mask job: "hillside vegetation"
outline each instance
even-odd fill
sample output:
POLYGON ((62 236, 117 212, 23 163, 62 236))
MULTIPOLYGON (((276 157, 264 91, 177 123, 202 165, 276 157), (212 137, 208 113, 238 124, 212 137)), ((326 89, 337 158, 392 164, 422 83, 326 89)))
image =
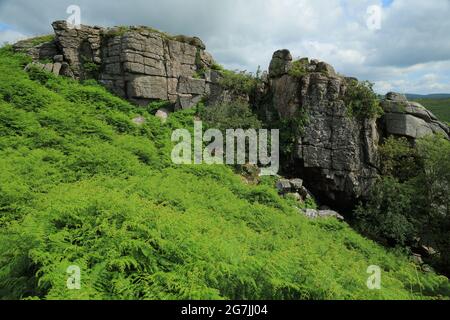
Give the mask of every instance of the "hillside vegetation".
POLYGON ((4 47, 0 54, 0 298, 5 299, 427 299, 448 298, 450 294, 449 280, 433 273, 423 273, 402 252, 386 249, 360 236, 346 224, 333 219, 311 221, 302 216, 289 200, 280 198, 269 178, 257 186, 248 185, 227 166, 174 166, 170 160, 172 129, 191 126, 195 110, 172 114, 165 124, 148 112, 114 96, 93 82, 81 83, 35 70, 29 74, 22 70, 27 60, 4 47), (366 271, 373 264, 382 268, 382 290, 369 290, 366 285, 369 275, 366 271), (67 290, 67 270, 72 264, 81 267, 81 290, 67 290), (140 114, 146 118, 146 124, 137 127, 131 120, 140 114))
POLYGON ((421 103, 424 106, 434 114, 439 120, 444 121, 448 123, 450 123, 450 98, 446 98, 448 99, 415 99, 414 101, 421 103))

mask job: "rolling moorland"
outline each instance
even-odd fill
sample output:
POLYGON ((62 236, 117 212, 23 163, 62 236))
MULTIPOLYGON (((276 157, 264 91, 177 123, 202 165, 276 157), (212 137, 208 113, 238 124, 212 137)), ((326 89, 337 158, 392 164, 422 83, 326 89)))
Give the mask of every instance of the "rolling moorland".
POLYGON ((442 121, 444 121, 448 123, 450 123, 450 98, 436 99, 427 98, 425 99, 418 99, 412 100, 420 103, 423 105, 435 115, 442 121))
MULTIPOLYGON (((224 108, 224 103, 209 110, 191 94, 188 103, 195 102, 193 107, 182 108, 187 93, 177 92, 177 107, 164 122, 154 112, 168 106, 170 100, 142 104, 142 100, 130 101, 110 92, 92 78, 77 80, 34 67, 28 67, 33 58, 13 51, 11 46, 0 48, 0 299, 370 299, 450 299, 450 282, 443 274, 448 270, 448 252, 442 249, 448 245, 447 218, 439 214, 448 199, 443 181, 447 178, 449 141, 440 136, 417 139, 418 149, 411 148, 406 139, 387 139, 381 147, 381 174, 365 202, 355 206, 355 212, 346 214, 347 223, 334 218, 312 219, 301 213, 307 209, 317 209, 320 204, 310 197, 306 202, 280 194, 276 187, 277 178, 250 176, 238 168, 221 165, 174 165, 170 158, 173 145, 171 134, 176 128, 193 128, 193 118, 202 117, 212 126, 266 126, 269 121, 247 106, 226 102, 233 107, 224 108), (431 267, 415 261, 410 248, 417 233, 431 238, 440 250, 439 257, 430 258, 431 267), (80 290, 67 290, 67 268, 74 264, 82 269, 82 286, 80 290), (378 265, 382 271, 382 286, 380 290, 368 290, 368 267, 378 265), (438 196, 430 197, 424 188, 430 180, 438 196), (433 168, 431 177, 425 168, 433 168), (138 117, 146 121, 133 121, 138 117)), ((353 129, 371 131, 358 123, 381 115, 376 96, 367 84, 353 84, 347 97, 352 115, 342 114, 342 121, 349 121, 353 129)), ((221 85, 249 93, 261 84, 248 75, 232 73, 216 65, 208 66, 224 75, 221 85)), ((333 71, 326 65, 317 63, 317 72, 308 71, 313 65, 296 63, 289 76, 294 81, 327 79, 333 71)), ((286 130, 282 134, 282 153, 291 154, 294 140, 291 129, 299 129, 300 123, 281 122, 286 130)), ((286 60, 286 52, 274 54, 272 73, 286 60)), ((199 84, 207 72, 202 69, 189 80, 199 84)), ((133 93, 140 98, 145 95, 137 77, 133 93)), ((405 105, 405 101, 387 100, 388 106, 405 105)), ((355 192, 336 185, 334 192, 355 192)), ((97 72, 93 64, 84 64, 87 70, 97 72)), ((121 30, 115 37, 123 37, 126 31, 121 30)), ((118 77, 113 85, 120 90, 118 77)), ((332 194, 324 194, 323 199, 331 198, 332 194)))

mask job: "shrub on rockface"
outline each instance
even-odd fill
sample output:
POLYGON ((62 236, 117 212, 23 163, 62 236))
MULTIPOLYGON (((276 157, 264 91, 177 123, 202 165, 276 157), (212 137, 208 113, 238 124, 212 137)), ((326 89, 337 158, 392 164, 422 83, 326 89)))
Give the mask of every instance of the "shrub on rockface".
POLYGON ((356 80, 349 80, 345 95, 344 100, 347 106, 349 116, 350 116, 362 119, 371 119, 376 118, 382 115, 383 111, 380 105, 380 102, 377 95, 373 90, 373 84, 367 81, 360 82, 356 80))
POLYGON ((289 71, 289 75, 294 76, 292 77, 300 78, 308 73, 307 68, 309 64, 309 62, 308 58, 304 58, 294 61, 292 64, 292 66, 289 71))
POLYGON ((220 71, 221 75, 221 79, 220 79, 219 83, 221 87, 234 93, 242 93, 250 95, 255 90, 259 80, 257 77, 250 73, 245 72, 241 72, 225 70, 220 71))
POLYGON ((206 107, 201 105, 198 110, 198 114, 208 127, 222 130, 224 134, 226 129, 259 129, 262 127, 262 123, 258 119, 256 115, 252 112, 251 108, 247 103, 240 101, 234 101, 236 102, 227 103, 219 105, 206 107))

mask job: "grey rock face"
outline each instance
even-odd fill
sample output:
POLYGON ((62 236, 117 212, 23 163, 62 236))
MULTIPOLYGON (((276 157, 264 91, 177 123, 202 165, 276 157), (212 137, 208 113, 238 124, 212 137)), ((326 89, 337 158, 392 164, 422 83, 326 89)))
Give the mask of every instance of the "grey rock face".
MULTIPOLYGON (((355 198, 364 197, 374 183, 378 173, 378 162, 377 147, 379 138, 375 119, 360 120, 348 116, 347 107, 343 100, 348 81, 343 77, 337 76, 333 68, 328 64, 313 60, 308 67, 311 71, 307 72, 301 77, 295 77, 279 72, 272 73, 272 77, 269 82, 269 93, 272 98, 272 106, 281 119, 292 119, 305 112, 308 116, 308 122, 304 128, 304 133, 298 141, 291 166, 297 175, 302 177, 310 190, 324 200, 345 205, 353 202, 355 198)), ((280 61, 281 52, 274 55, 274 60, 280 61)), ((282 56, 290 56, 284 52, 282 56)))
MULTIPOLYGON (((297 193, 299 192, 303 193, 304 189, 303 184, 303 180, 297 178, 291 180, 285 179, 281 179, 277 182, 276 186, 278 190, 281 194, 293 193, 297 193)), ((303 196, 306 198, 306 195, 303 196)))
MULTIPOLYGON (((20 41, 13 45, 13 50, 23 52, 31 56, 35 61, 44 60, 50 60, 58 53, 58 49, 55 41, 51 41, 46 43, 42 43, 38 45, 33 45, 33 39, 29 39, 20 41)), ((54 61, 57 62, 59 61, 54 61)))
POLYGON ((286 179, 282 179, 277 182, 276 186, 279 192, 283 194, 286 193, 290 192, 292 188, 291 185, 290 181, 286 179))
POLYGON ((337 75, 334 68, 331 65, 324 62, 319 62, 314 70, 318 72, 321 72, 328 76, 335 76, 337 75))
POLYGON ((167 100, 167 78, 163 77, 147 76, 137 76, 132 80, 128 83, 127 94, 129 98, 137 100, 141 99, 145 101, 146 100, 153 100, 158 99, 163 100, 167 100))
POLYGON ((145 105, 154 100, 168 100, 181 109, 190 108, 200 101, 204 95, 210 93, 212 84, 217 83, 217 78, 210 69, 214 62, 212 56, 205 51, 205 45, 199 38, 182 36, 172 37, 145 27, 137 27, 105 29, 98 27, 82 26, 78 29, 70 29, 65 21, 57 21, 52 24, 56 37, 55 41, 34 47, 30 46, 30 41, 16 44, 16 50, 24 51, 31 55, 36 61, 48 58, 54 61, 54 65, 45 66, 45 69, 59 75, 69 76, 77 79, 96 78, 109 89, 119 96, 141 105, 145 105), (204 71, 204 79, 193 78, 199 70, 204 71))
POLYGON ((438 121, 438 120, 433 114, 420 104, 416 102, 409 102, 404 95, 393 93, 388 93, 386 97, 381 103, 385 113, 380 122, 380 125, 386 136, 392 135, 406 137, 414 140, 433 134, 441 134, 449 138, 450 131, 448 126, 444 123, 438 121))
POLYGON ((75 77, 83 79, 87 77, 87 73, 84 66, 88 63, 94 63, 101 60, 102 29, 98 27, 83 26, 79 29, 74 28, 72 29, 68 27, 66 21, 57 21, 52 24, 56 37, 56 43, 64 58, 69 64, 75 77))
POLYGON ((179 79, 178 83, 178 87, 177 91, 180 93, 185 94, 191 94, 202 95, 205 93, 206 89, 206 83, 204 79, 197 79, 181 76, 179 79))
POLYGON ((343 216, 338 213, 338 212, 330 210, 322 210, 306 209, 303 213, 304 213, 304 215, 310 219, 330 218, 335 218, 342 221, 345 220, 343 216))
POLYGON ((291 185, 293 189, 298 191, 299 189, 300 191, 303 186, 303 180, 296 178, 298 179, 294 179, 290 180, 291 185))
POLYGON ((393 92, 388 92, 386 96, 386 100, 400 102, 406 102, 407 100, 406 96, 402 94, 393 92))
POLYGON ((275 52, 269 67, 269 76, 272 77, 279 77, 288 73, 292 65, 292 56, 289 50, 283 49, 285 50, 280 50, 275 52))

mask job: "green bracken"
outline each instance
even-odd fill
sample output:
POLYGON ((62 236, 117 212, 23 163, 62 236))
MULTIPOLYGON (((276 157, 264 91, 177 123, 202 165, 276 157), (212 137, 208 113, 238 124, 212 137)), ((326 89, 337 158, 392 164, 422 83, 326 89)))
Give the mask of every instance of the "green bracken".
POLYGON ((434 273, 423 273, 401 252, 386 249, 360 236, 346 224, 333 219, 311 221, 302 216, 289 200, 279 197, 272 182, 248 186, 226 166, 176 166, 170 161, 172 131, 177 128, 192 128, 195 110, 173 113, 165 124, 145 110, 112 95, 92 81, 81 84, 72 80, 50 75, 38 77, 39 81, 32 80, 23 69, 25 58, 2 48, 0 57, 0 299, 441 299, 449 297, 449 280, 434 273), (367 267, 377 264, 382 270, 382 290, 367 289, 367 267), (81 268, 81 290, 67 290, 67 269, 70 265, 81 268), (138 115, 145 117, 146 122, 139 127, 131 121, 138 115))
POLYGON ((32 46, 36 46, 45 43, 53 41, 55 39, 55 35, 43 35, 45 36, 41 36, 35 37, 29 40, 31 45, 32 46))

